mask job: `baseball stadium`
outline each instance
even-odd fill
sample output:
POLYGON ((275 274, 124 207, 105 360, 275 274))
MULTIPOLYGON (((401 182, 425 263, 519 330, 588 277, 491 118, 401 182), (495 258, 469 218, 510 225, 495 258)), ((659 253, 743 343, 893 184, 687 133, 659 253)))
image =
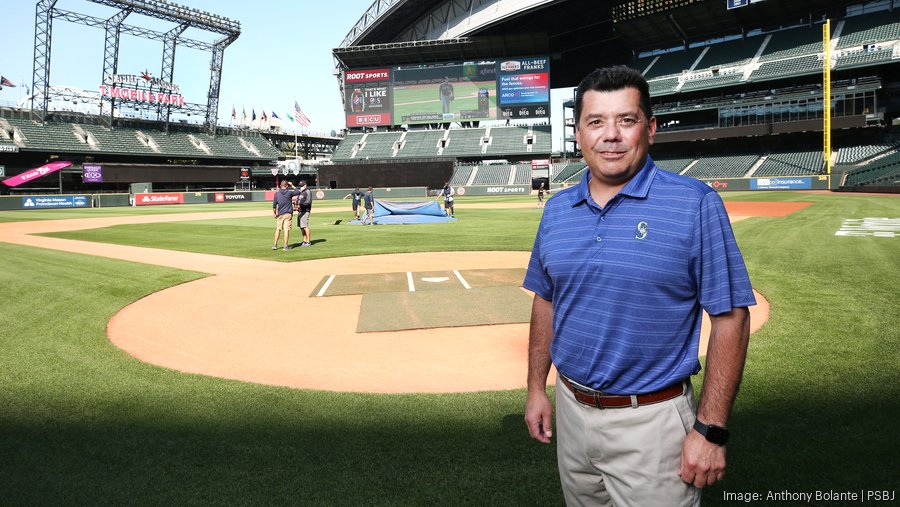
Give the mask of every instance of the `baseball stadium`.
MULTIPOLYGON (((342 104, 347 126, 328 135, 220 124, 219 100, 226 49, 241 36, 241 21, 162 0, 35 1, 34 68, 26 101, 0 105, 0 247, 3 304, 0 313, 0 504, 22 505, 563 505, 555 447, 531 440, 524 419, 532 295, 522 284, 542 215, 535 192, 542 184, 550 195, 579 183, 588 169, 575 139, 574 88, 594 68, 625 64, 648 81, 658 129, 650 153, 659 169, 695 178, 716 190, 723 200, 757 298, 741 388, 729 420, 728 477, 703 489, 703 505, 836 505, 897 503, 900 405, 900 15, 896 0, 779 2, 774 0, 375 0, 332 51, 336 78, 333 100, 342 104), (104 65, 98 92, 51 81, 52 34, 64 22, 105 32, 104 65), (302 248, 296 227, 286 248, 270 249, 273 195, 281 180, 310 182, 312 248, 302 248), (117 70, 121 35, 163 41, 161 77, 123 75, 117 70), (207 96, 181 96, 174 64, 179 45, 210 53, 207 96), (351 192, 374 186, 376 227, 362 227, 350 209, 351 192), (455 193, 455 219, 441 220, 440 192, 448 181, 455 193), (103 4, 114 14, 106 20, 75 11, 86 3, 103 4), (563 94, 561 118, 553 112, 550 89, 563 94), (77 111, 58 104, 92 104, 77 111), (211 33, 212 43, 189 34, 211 33)), ((701 365, 710 328, 708 316, 701 331, 701 365)), ((705 374, 690 379, 699 394, 705 374)))

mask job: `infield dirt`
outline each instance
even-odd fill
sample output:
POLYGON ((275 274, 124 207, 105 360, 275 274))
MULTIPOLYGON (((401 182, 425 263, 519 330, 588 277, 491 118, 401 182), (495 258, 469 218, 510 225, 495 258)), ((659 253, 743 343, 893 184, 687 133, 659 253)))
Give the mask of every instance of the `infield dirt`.
MULTIPOLYGON (((123 308, 108 322, 107 331, 110 342, 142 361, 185 372, 265 384, 332 391, 394 393, 423 392, 438 393, 525 388, 528 332, 527 323, 360 333, 355 332, 363 295, 332 297, 308 297, 324 275, 465 269, 526 268, 530 252, 438 252, 349 257, 286 263, 44 237, 34 234, 126 224, 262 216, 270 216, 268 210, 257 210, 0 223, 0 241, 203 272, 211 276, 156 292, 123 308), (282 294, 296 295, 287 303, 282 294)), ((728 203, 732 222, 753 215, 778 216, 792 212, 808 203, 728 203), (774 215, 772 205, 790 205, 774 215)), ((751 308, 751 333, 768 321, 768 302, 757 292, 758 305, 751 308)), ((468 205, 472 207, 534 207, 532 203, 468 205)), ((700 350, 705 351, 709 322, 705 315, 700 350)), ((269 237, 259 239, 264 249, 269 237)))

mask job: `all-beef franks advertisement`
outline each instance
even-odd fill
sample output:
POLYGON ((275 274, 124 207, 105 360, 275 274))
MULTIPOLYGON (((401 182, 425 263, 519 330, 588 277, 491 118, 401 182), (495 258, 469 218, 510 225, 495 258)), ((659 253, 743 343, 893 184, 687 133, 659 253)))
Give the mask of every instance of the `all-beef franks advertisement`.
POLYGON ((549 59, 545 57, 525 58, 500 61, 498 65, 498 91, 500 102, 500 118, 541 118, 549 116, 550 91, 549 82, 549 59))
POLYGON ((344 84, 346 121, 348 127, 392 125, 392 114, 391 71, 387 68, 376 69, 348 70, 345 75, 344 84))

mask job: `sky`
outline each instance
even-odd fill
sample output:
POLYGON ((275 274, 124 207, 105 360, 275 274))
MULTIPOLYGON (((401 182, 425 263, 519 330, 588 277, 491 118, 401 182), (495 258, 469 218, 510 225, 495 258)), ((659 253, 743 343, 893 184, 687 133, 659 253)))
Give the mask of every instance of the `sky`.
MULTIPOLYGON (((329 134, 345 127, 345 120, 332 53, 371 4, 372 0, 307 1, 289 0, 248 1, 244 0, 179 0, 171 3, 203 10, 240 22, 241 34, 224 52, 219 105, 219 125, 229 125, 234 107, 239 121, 243 113, 271 116, 273 112, 283 120, 283 130, 329 134), (293 125, 285 117, 292 111, 295 100, 311 121, 309 128, 293 125)), ((102 82, 105 30, 57 19, 53 23, 51 46, 50 82, 51 86, 70 86, 95 91, 102 82)), ((26 96, 23 84, 30 88, 33 76, 35 0, 0 0, 4 21, 5 50, 0 53, 0 74, 16 84, 16 88, 4 87, 0 93, 0 105, 13 105, 26 96)), ((173 83, 179 85, 186 102, 205 104, 210 82, 210 53, 180 45, 176 49, 173 83)), ((119 74, 139 74, 146 70, 156 77, 160 76, 163 50, 162 42, 123 34, 120 41, 119 74)), ((58 0, 55 8, 105 19, 115 14, 118 10, 84 0, 58 0)), ((571 97, 571 89, 551 92, 555 151, 562 144, 562 96, 571 97)), ((174 24, 140 15, 129 15, 124 24, 165 32, 173 28, 174 24)), ((191 27, 182 36, 211 43, 222 36, 191 27)))

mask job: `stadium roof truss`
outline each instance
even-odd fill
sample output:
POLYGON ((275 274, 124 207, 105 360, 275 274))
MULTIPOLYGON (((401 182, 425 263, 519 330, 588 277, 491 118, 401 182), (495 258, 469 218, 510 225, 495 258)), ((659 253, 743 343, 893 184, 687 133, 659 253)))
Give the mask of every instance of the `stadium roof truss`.
POLYGON ((385 37, 390 37, 392 42, 435 40, 459 38, 502 20, 559 0, 521 0, 514 2, 499 0, 448 0, 432 1, 376 0, 353 27, 339 46, 343 48, 358 44, 365 44, 366 39, 376 42, 384 42, 385 37), (382 27, 389 17, 395 20, 409 20, 414 21, 403 27, 403 31, 394 36, 396 26, 382 27))
MULTIPOLYGON (((116 75, 118 67, 120 38, 123 33, 144 38, 163 42, 162 66, 160 80, 171 83, 173 78, 176 46, 180 45, 212 53, 210 83, 206 107, 188 103, 185 109, 189 112, 204 114, 206 127, 211 133, 215 131, 219 98, 224 49, 240 36, 240 23, 208 12, 182 6, 163 0, 86 0, 90 2, 120 9, 117 13, 107 19, 56 9, 57 0, 39 0, 36 6, 34 60, 31 105, 33 119, 41 122, 45 121, 52 92, 49 80, 51 56, 52 23, 55 18, 92 27, 102 28, 106 31, 102 83, 116 75), (131 14, 138 14, 175 23, 176 27, 166 32, 161 32, 124 24, 124 20, 131 14), (181 35, 190 27, 219 34, 223 37, 211 43, 186 38, 181 35)), ((168 125, 172 105, 156 104, 157 117, 168 125)), ((101 112, 108 103, 110 127, 116 99, 110 96, 101 98, 101 112)))

